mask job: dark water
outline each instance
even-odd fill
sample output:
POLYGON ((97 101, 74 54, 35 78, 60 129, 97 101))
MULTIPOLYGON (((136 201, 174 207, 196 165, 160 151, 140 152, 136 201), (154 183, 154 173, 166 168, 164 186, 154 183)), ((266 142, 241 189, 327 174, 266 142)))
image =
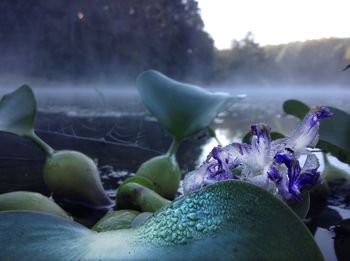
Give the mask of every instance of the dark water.
MULTIPOLYGON (((110 196, 114 198, 117 185, 134 172, 142 162, 166 151, 170 145, 171 139, 167 132, 158 125, 155 119, 147 111, 142 104, 134 88, 125 90, 109 88, 104 89, 90 88, 72 90, 68 88, 54 89, 40 89, 35 89, 39 108, 35 126, 37 133, 55 149, 68 149, 79 150, 98 161, 104 185, 110 196)), ((223 145, 240 140, 247 132, 251 124, 263 121, 271 126, 272 130, 287 133, 298 123, 294 118, 283 114, 282 105, 284 100, 294 98, 302 100, 310 105, 331 105, 350 112, 350 90, 342 88, 315 89, 311 88, 281 88, 267 89, 253 88, 247 89, 229 88, 219 89, 235 94, 247 93, 249 97, 232 105, 227 111, 220 114, 213 124, 219 139, 223 145)), ((2 146, 0 150, 0 193, 17 190, 30 190, 50 195, 42 181, 42 168, 45 158, 43 153, 30 142, 21 138, 9 135, 1 134, 0 139, 2 146)), ((340 197, 333 196, 333 201, 329 200, 319 208, 316 220, 309 218, 307 222, 327 260, 336 260, 333 244, 339 224, 344 220, 350 218, 350 205, 347 205, 348 188, 344 188, 340 197)), ((218 143, 204 131, 186 140, 181 144, 177 157, 183 173, 196 168, 205 158, 208 153, 218 143)), ((69 204, 61 199, 56 199, 81 223, 90 226, 107 211, 93 211, 80 206, 69 204)), ((350 166, 331 158, 332 163, 350 173, 350 166)), ((320 160, 322 170, 324 163, 320 160)))

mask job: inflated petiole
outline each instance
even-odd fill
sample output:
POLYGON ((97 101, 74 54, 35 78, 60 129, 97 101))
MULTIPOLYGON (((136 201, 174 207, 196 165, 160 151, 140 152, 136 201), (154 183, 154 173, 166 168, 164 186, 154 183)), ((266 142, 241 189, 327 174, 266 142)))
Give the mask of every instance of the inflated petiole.
POLYGON ((134 182, 127 182, 126 184, 122 184, 118 189, 116 199, 118 208, 132 206, 139 207, 142 211, 147 212, 154 212, 165 206, 169 205, 172 202, 164 198, 150 188, 139 184, 134 182))
POLYGON ((180 183, 181 177, 181 173, 175 156, 178 147, 183 139, 209 127, 215 117, 223 110, 235 100, 242 98, 243 96, 234 96, 224 93, 213 93, 197 86, 192 85, 176 81, 154 70, 149 70, 140 74, 137 79, 137 84, 140 95, 146 107, 158 121, 161 126, 168 130, 173 138, 172 144, 168 152, 164 155, 153 158, 142 164, 136 174, 145 176, 154 182, 156 191, 161 195, 169 199, 173 199, 180 183))
POLYGON ((66 218, 70 218, 68 214, 58 205, 53 201, 40 193, 24 191, 14 191, 16 192, 11 192, 0 194, 0 211, 21 210, 42 212, 51 214, 66 218))
POLYGON ((91 205, 100 207, 113 204, 105 192, 101 183, 97 167, 93 160, 87 156, 79 152, 66 150, 62 151, 56 151, 35 134, 33 126, 36 112, 36 101, 32 90, 28 85, 24 85, 13 92, 4 96, 0 102, 0 131, 20 136, 29 139, 38 146, 46 153, 47 157, 44 168, 44 179, 46 184, 54 193, 72 200, 79 201, 91 205))
POLYGON ((181 179, 181 171, 179 167, 178 163, 176 159, 176 152, 178 147, 178 143, 174 140, 167 153, 163 155, 152 158, 142 164, 137 171, 135 175, 145 177, 152 181, 154 186, 154 190, 162 196, 169 199, 173 199, 178 189, 181 179))

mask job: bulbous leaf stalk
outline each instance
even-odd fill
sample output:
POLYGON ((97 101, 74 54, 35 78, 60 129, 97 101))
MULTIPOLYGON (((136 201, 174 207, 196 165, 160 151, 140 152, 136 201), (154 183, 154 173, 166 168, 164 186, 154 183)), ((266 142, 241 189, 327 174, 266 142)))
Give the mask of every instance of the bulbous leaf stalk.
POLYGON ((113 204, 106 194, 103 188, 96 165, 90 158, 80 152, 70 151, 56 151, 40 138, 36 135, 33 127, 36 113, 36 102, 34 94, 30 86, 24 85, 13 92, 4 96, 0 102, 0 131, 20 136, 29 139, 46 153, 47 159, 44 168, 44 179, 48 187, 55 193, 73 200, 77 200, 88 204, 100 207, 113 204))

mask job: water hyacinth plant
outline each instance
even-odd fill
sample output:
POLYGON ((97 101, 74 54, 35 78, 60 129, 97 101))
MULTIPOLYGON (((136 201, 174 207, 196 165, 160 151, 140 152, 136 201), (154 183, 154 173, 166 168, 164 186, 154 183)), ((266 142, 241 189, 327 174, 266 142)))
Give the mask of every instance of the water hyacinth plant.
MULTIPOLYGON (((319 134, 320 132, 320 138, 317 147, 325 151, 330 153, 339 160, 345 163, 350 164, 350 138, 349 134, 350 126, 350 114, 340 109, 333 107, 329 107, 333 114, 331 118, 323 123, 320 127, 319 134)), ((286 100, 283 105, 283 109, 286 113, 294 116, 300 119, 304 118, 307 113, 310 109, 306 104, 298 100, 286 100)))
POLYGON ((168 130, 173 138, 173 141, 167 153, 150 159, 142 164, 136 172, 136 176, 142 176, 150 180, 154 186, 153 190, 163 197, 172 200, 178 190, 181 178, 181 172, 176 159, 176 153, 180 143, 183 139, 209 127, 214 118, 231 103, 238 98, 225 93, 213 93, 196 86, 176 81, 155 70, 149 70, 140 74, 137 79, 137 84, 140 95, 146 107, 158 121, 161 126, 168 130))
POLYGON ((4 96, 0 102, 0 132, 8 133, 20 136, 28 139, 37 145, 46 153, 47 157, 43 170, 44 176, 44 180, 48 188, 56 194, 72 200, 77 201, 98 207, 111 205, 112 202, 104 191, 100 178, 97 167, 94 161, 82 153, 75 151, 64 150, 62 151, 56 151, 35 134, 34 127, 34 123, 36 111, 36 101, 32 90, 28 85, 24 85, 13 92, 4 96))
POLYGON ((302 197, 301 193, 320 182, 317 158, 306 150, 317 143, 320 120, 331 116, 331 112, 324 106, 312 110, 292 133, 285 138, 271 141, 269 128, 263 124, 253 125, 251 129, 253 136, 251 144, 234 143, 227 146, 214 148, 203 165, 186 176, 184 182, 185 195, 173 202, 164 199, 154 191, 154 182, 142 175, 133 177, 124 183, 118 190, 119 198, 128 198, 131 194, 135 202, 144 207, 144 211, 156 211, 135 222, 142 214, 128 210, 114 213, 106 216, 91 230, 69 220, 48 214, 26 211, 7 211, 0 213, 0 244, 2 248, 0 259, 9 260, 21 260, 29 257, 36 260, 179 260, 217 259, 228 260, 251 260, 258 257, 264 260, 323 260, 322 255, 312 236, 299 217, 283 201, 299 201, 302 197), (303 154, 307 154, 304 166, 300 167, 299 157, 303 154))
POLYGON ((310 148, 314 148, 318 141, 320 120, 330 117, 332 114, 328 108, 324 107, 318 107, 311 110, 299 124, 287 137, 271 141, 269 127, 263 124, 259 124, 251 126, 252 138, 251 144, 239 143, 235 143, 222 147, 217 147, 212 150, 206 161, 199 169, 187 174, 184 180, 184 192, 189 193, 199 188, 216 182, 222 180, 235 179, 249 182, 264 188, 285 201, 300 201, 302 191, 311 189, 315 185, 320 183, 320 174, 318 170, 319 165, 317 157, 305 149, 310 148), (300 166, 299 159, 302 154, 306 154, 306 160, 302 167, 300 166))
POLYGON ((232 96, 224 93, 212 93, 196 86, 176 81, 154 70, 149 70, 140 74, 137 79, 138 90, 145 105, 162 126, 167 129, 174 139, 167 153, 152 159, 142 164, 137 172, 137 175, 142 175, 152 180, 156 186, 155 191, 167 198, 172 199, 177 191, 181 178, 181 173, 176 160, 176 153, 179 145, 183 139, 198 132, 199 131, 208 127, 219 112, 223 110, 233 98, 232 96))
POLYGON ((7 211, 22 210, 33 211, 44 212, 59 216, 66 218, 69 218, 68 214, 58 205, 54 201, 39 193, 32 192, 26 191, 14 191, 16 192, 11 192, 0 194, 0 211, 7 211))

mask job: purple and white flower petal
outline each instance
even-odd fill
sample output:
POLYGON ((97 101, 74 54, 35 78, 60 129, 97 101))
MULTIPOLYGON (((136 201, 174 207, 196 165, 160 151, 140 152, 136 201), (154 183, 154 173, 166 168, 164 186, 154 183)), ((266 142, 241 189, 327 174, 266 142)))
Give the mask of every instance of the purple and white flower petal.
POLYGON ((307 147, 311 148, 315 147, 318 141, 319 137, 319 121, 322 119, 328 118, 332 116, 332 114, 328 108, 324 107, 317 107, 311 110, 304 118, 299 124, 296 129, 293 130, 284 141, 285 141, 285 147, 293 151, 296 156, 298 156, 305 151, 307 147))
POLYGON ((223 169, 221 165, 218 161, 214 159, 201 165, 200 168, 188 173, 185 177, 183 181, 183 188, 185 195, 193 191, 205 186, 216 182, 222 180, 234 179, 235 178, 231 171, 227 172, 223 169))
POLYGON ((284 164, 287 168, 287 176, 280 173, 275 167, 271 168, 269 173, 269 177, 275 184, 281 197, 286 200, 293 199, 301 200, 301 193, 303 190, 307 190, 320 183, 320 174, 317 170, 319 165, 316 156, 309 154, 306 160, 302 169, 300 167, 299 161, 292 156, 288 154, 275 154, 275 163, 280 164, 284 164))
POLYGON ((281 169, 281 168, 277 166, 272 166, 270 170, 268 172, 268 178, 275 184, 276 188, 276 194, 277 194, 283 199, 291 198, 290 197, 290 195, 288 187, 288 178, 286 174, 285 175, 284 170, 278 170, 281 169))

